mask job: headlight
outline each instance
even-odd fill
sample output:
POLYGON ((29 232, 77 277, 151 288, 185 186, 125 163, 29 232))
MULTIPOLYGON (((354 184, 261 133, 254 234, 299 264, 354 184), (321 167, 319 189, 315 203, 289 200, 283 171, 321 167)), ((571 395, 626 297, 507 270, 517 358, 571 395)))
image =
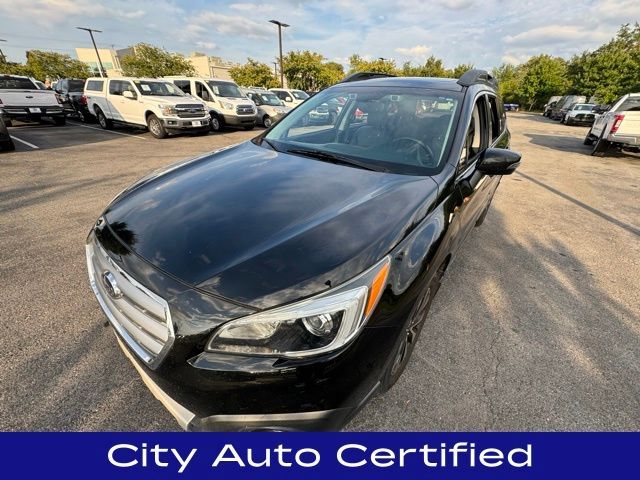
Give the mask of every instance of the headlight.
POLYGON ((219 102, 222 107, 222 108, 230 110, 234 108, 234 106, 232 103, 220 101, 219 102))
POLYGON ((157 105, 160 109, 162 114, 166 116, 173 116, 177 115, 177 112, 174 106, 168 105, 157 105))
POLYGON ((389 257, 385 257, 382 261, 354 279, 329 291, 309 299, 228 322, 215 331, 206 346, 206 351, 275 356, 296 358, 325 353, 340 348, 352 340, 361 330, 375 308, 386 285, 390 262, 389 257))

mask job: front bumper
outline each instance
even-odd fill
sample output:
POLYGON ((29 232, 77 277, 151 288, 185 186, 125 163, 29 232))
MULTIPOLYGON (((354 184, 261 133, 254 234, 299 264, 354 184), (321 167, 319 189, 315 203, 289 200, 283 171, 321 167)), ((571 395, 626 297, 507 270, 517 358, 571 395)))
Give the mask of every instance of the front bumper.
POLYGON ((257 119, 256 115, 232 115, 224 114, 223 116, 225 124, 231 126, 248 126, 255 125, 257 119))
POLYGON ((32 118, 55 116, 61 116, 65 114, 63 106, 58 106, 31 107, 23 106, 6 106, 2 108, 2 115, 6 118, 23 118, 27 119, 32 118))
POLYGON ((205 129, 209 128, 210 124, 210 120, 208 117, 198 118, 192 118, 186 119, 175 117, 177 118, 163 118, 161 119, 166 130, 194 130, 205 129))

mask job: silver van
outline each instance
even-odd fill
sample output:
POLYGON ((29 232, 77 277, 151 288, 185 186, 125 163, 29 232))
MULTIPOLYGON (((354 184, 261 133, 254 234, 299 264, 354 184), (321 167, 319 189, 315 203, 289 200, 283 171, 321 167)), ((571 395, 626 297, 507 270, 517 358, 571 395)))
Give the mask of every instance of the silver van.
POLYGON ((285 116, 292 108, 284 105, 284 104, 273 92, 261 89, 241 88, 241 90, 256 105, 258 113, 257 116, 257 123, 261 124, 266 128, 268 128, 285 116))

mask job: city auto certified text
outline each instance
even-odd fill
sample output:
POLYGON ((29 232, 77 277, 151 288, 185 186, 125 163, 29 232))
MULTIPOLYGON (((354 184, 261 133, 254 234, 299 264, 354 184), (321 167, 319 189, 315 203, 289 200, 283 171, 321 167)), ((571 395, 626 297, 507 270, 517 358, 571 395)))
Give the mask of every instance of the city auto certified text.
MULTIPOLYGON (((351 443, 340 446, 335 453, 335 459, 339 465, 348 468, 357 468, 371 465, 378 468, 397 467, 404 467, 410 463, 419 462, 429 468, 460 467, 485 467, 492 468, 504 466, 519 468, 532 466, 532 447, 529 443, 523 448, 514 448, 507 451, 497 448, 479 448, 474 443, 458 442, 449 446, 445 443, 435 446, 425 444, 416 448, 377 448, 373 449, 361 444, 351 443)), ((227 443, 216 453, 207 453, 212 468, 234 464, 239 468, 288 467, 314 468, 321 463, 321 452, 313 448, 287 448, 281 443, 274 448, 237 450, 232 443, 227 443)), ((178 473, 183 473, 192 461, 203 454, 198 454, 198 448, 186 449, 166 448, 158 444, 150 446, 143 442, 140 446, 123 443, 113 445, 108 452, 108 460, 113 466, 123 468, 135 467, 140 468, 155 467, 176 469, 178 473)))

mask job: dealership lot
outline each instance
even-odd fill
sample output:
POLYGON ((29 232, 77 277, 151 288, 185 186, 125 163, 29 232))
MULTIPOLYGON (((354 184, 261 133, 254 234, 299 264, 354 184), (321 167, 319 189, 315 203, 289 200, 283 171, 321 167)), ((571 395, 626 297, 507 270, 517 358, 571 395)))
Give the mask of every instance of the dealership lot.
MULTIPOLYGON (((474 230, 447 274, 410 365, 398 384, 388 394, 375 398, 346 428, 353 430, 635 430, 640 428, 640 274, 640 158, 634 156, 590 157, 582 142, 587 128, 564 126, 538 116, 516 113, 511 115, 512 147, 523 154, 523 163, 517 174, 504 178, 484 225, 474 230)), ((178 428, 168 412, 150 394, 119 349, 87 284, 83 242, 90 226, 110 199, 134 180, 169 163, 251 138, 258 132, 233 131, 202 137, 183 136, 157 141, 146 132, 127 129, 105 130, 71 121, 64 127, 19 125, 10 129, 18 151, 0 155, 0 320, 4 327, 0 368, 0 430, 166 430, 178 428)))

